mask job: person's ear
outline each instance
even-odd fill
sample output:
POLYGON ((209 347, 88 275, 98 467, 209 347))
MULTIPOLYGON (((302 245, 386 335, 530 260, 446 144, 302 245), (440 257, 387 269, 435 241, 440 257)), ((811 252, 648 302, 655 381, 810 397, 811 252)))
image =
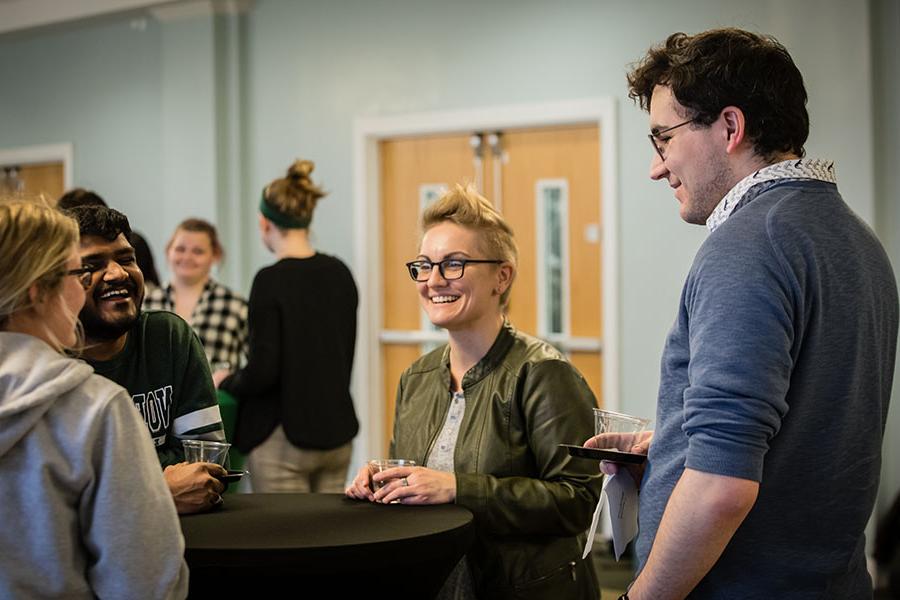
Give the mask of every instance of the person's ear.
POLYGON ((41 316, 48 314, 49 305, 48 298, 48 294, 43 290, 41 288, 37 282, 30 285, 28 291, 30 304, 36 313, 41 316))
POLYGON ((727 106, 720 112, 720 118, 722 119, 727 153, 732 153, 739 147, 746 137, 746 122, 744 114, 742 110, 735 106, 727 106))
POLYGON ((40 289, 36 282, 30 285, 28 289, 29 300, 30 304, 35 305, 40 301, 41 294, 40 289))
POLYGON ((496 295, 502 295, 511 285, 514 274, 514 269, 511 263, 505 262, 499 265, 497 273, 497 286, 495 289, 496 295))

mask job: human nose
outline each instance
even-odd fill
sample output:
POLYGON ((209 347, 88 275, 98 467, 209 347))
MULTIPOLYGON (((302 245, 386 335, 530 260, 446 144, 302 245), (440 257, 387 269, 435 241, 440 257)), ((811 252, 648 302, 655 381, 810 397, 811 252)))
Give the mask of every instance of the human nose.
POLYGON ((430 286, 434 286, 439 285, 447 281, 442 272, 441 266, 438 264, 434 264, 427 280, 427 284, 430 286))
POLYGON ((654 152, 652 156, 649 173, 650 180, 658 180, 667 177, 668 173, 668 169, 664 161, 658 153, 654 152))
POLYGON ((119 263, 114 260, 110 260, 104 272, 103 279, 106 280, 115 280, 126 279, 128 275, 124 268, 119 263))

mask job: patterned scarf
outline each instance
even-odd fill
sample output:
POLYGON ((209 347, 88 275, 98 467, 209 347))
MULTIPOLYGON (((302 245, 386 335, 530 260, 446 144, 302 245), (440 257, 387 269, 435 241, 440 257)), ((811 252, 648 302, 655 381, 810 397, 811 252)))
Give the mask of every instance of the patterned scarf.
POLYGON ((765 167, 744 178, 728 192, 716 207, 705 223, 711 233, 724 222, 732 213, 744 195, 753 187, 762 183, 779 180, 816 180, 831 183, 836 183, 833 161, 829 161, 818 159, 790 159, 765 167))

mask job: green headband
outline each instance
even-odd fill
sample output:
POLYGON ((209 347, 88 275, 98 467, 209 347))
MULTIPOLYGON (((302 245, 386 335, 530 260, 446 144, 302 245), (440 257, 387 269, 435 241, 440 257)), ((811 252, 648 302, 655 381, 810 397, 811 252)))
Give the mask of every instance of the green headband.
POLYGON ((285 214, 279 211, 267 203, 265 193, 267 188, 264 188, 262 194, 259 206, 260 213, 274 224, 279 227, 287 229, 304 229, 309 227, 310 222, 310 218, 300 219, 285 214))

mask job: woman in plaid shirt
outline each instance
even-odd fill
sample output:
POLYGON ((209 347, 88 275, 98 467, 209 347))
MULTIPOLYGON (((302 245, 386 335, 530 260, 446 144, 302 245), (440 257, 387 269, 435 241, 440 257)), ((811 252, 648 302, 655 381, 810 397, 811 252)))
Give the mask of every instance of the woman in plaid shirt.
POLYGON ((148 292, 143 303, 144 310, 165 310, 176 313, 189 323, 200 338, 213 370, 235 370, 246 360, 248 306, 246 300, 212 278, 210 274, 213 265, 221 261, 224 252, 213 224, 201 219, 191 218, 182 222, 176 229, 166 248, 166 255, 173 279, 166 285, 148 292))

